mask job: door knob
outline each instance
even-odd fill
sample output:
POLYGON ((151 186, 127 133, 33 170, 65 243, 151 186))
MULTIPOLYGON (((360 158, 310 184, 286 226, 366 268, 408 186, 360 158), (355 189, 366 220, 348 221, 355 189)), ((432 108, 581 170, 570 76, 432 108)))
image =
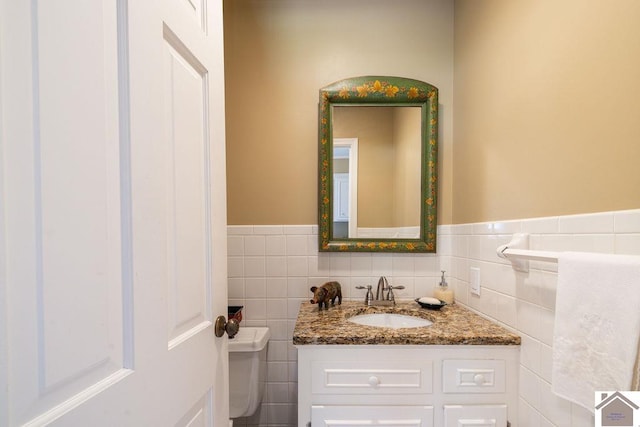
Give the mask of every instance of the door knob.
POLYGON ((229 338, 233 338, 237 333, 240 327, 239 322, 235 319, 230 319, 228 322, 225 317, 221 315, 217 317, 214 325, 214 329, 216 337, 222 337, 225 332, 228 334, 229 338))

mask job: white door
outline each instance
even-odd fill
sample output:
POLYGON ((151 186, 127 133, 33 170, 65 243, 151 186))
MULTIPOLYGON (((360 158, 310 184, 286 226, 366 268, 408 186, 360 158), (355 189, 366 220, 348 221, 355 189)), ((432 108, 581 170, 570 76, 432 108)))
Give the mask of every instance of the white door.
POLYGON ((215 338, 212 324, 217 315, 226 315, 226 229, 222 15, 222 0, 98 0, 30 1, 0 0, 0 357, 0 425, 115 426, 228 425, 228 376, 227 337, 215 338))

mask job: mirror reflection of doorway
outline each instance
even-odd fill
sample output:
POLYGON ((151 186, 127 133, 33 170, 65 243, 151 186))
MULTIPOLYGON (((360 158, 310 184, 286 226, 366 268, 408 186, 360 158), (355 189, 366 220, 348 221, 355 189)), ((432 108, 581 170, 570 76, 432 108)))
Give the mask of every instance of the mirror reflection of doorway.
POLYGON ((357 196, 358 142, 358 138, 335 138, 333 141, 333 237, 339 239, 357 237, 357 196))

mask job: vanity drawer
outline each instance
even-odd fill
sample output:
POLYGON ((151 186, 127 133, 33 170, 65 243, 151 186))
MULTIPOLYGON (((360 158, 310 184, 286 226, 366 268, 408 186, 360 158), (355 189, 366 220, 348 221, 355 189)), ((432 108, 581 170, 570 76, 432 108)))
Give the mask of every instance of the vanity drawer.
POLYGON ((443 391, 446 393, 500 393, 505 391, 505 381, 506 377, 504 360, 443 360, 443 391))
POLYGON ((312 393, 317 394, 417 394, 432 393, 433 363, 428 361, 398 361, 377 363, 373 362, 331 362, 315 361, 312 366, 312 393))

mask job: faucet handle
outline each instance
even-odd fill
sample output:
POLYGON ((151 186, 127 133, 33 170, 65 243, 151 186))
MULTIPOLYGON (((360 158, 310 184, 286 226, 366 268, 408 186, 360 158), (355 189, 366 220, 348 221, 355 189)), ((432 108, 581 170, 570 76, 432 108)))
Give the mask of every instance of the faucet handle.
POLYGON ((373 300, 372 286, 370 285, 364 286, 358 285, 360 286, 356 286, 356 289, 367 289, 364 302, 367 306, 371 305, 371 301, 373 300))
POLYGON ((401 285, 397 285, 395 286, 389 284, 388 287, 387 300, 389 301, 393 301, 395 304, 395 296, 393 292, 393 289, 405 289, 405 286, 401 285))

